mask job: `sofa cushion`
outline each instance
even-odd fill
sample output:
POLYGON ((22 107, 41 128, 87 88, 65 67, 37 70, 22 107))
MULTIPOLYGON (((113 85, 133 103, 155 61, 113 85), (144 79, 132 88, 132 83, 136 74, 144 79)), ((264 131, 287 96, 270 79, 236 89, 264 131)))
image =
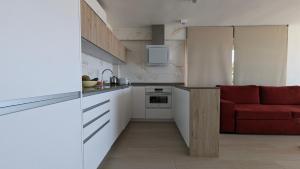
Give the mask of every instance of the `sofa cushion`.
POLYGON ((289 106, 292 112, 294 118, 300 118, 300 105, 291 105, 289 106))
POLYGON ((221 117, 220 124, 220 131, 223 133, 234 132, 235 130, 235 105, 234 103, 230 101, 224 100, 221 99, 221 103, 220 106, 221 110, 220 119, 221 117))
POLYGON ((295 105, 300 104, 300 86, 295 86, 277 87, 270 87, 262 86, 261 88, 260 86, 261 104, 274 105, 295 105))
POLYGON ((221 99, 228 100, 238 104, 259 104, 260 100, 259 93, 259 87, 257 86, 219 86, 221 90, 221 99))
POLYGON ((275 120, 282 119, 280 120, 287 119, 291 119, 293 118, 291 109, 287 106, 275 105, 268 105, 250 104, 239 104, 238 106, 237 104, 235 108, 237 119, 242 120, 240 119, 255 120, 275 120))

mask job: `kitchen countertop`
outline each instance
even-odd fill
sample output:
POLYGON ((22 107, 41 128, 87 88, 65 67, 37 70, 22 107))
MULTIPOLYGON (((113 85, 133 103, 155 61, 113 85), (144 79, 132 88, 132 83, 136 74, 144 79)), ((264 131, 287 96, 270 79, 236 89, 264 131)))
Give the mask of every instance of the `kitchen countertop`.
MULTIPOLYGON (((89 88, 83 88, 82 94, 83 92, 83 97, 85 97, 90 96, 107 92, 111 92, 112 91, 124 89, 130 87, 130 85, 125 85, 121 86, 112 86, 98 87, 100 86, 89 88)), ((189 91, 193 89, 220 89, 217 87, 187 87, 182 83, 132 83, 131 86, 173 86, 177 88, 189 91)))
POLYGON ((108 92, 114 91, 117 90, 124 89, 129 87, 129 85, 125 85, 121 86, 111 86, 99 87, 99 86, 88 88, 83 88, 82 94, 83 92, 83 97, 91 96, 94 95, 103 93, 108 92))
POLYGON ((187 87, 183 85, 177 85, 174 87, 181 89, 189 91, 193 89, 219 89, 219 87, 187 87))
POLYGON ((139 82, 137 83, 131 83, 132 86, 171 86, 184 85, 184 83, 182 82, 166 83, 162 83, 164 82, 160 83, 159 82, 157 83, 143 82, 139 83, 139 82))

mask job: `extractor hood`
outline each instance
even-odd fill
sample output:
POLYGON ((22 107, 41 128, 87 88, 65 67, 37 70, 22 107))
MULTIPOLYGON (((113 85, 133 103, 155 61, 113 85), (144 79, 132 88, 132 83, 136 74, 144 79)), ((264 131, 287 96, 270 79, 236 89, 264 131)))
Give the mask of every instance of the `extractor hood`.
POLYGON ((169 60, 169 49, 165 44, 165 26, 163 25, 152 25, 152 45, 148 45, 146 46, 147 52, 147 57, 148 65, 160 66, 167 65, 169 60))

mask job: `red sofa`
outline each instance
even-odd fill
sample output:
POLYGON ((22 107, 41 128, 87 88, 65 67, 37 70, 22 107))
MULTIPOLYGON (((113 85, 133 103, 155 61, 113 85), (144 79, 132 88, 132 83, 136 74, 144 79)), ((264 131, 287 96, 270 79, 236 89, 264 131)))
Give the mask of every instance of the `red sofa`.
POLYGON ((277 87, 257 86, 251 85, 253 86, 218 86, 221 90, 221 110, 220 131, 223 133, 258 134, 300 134, 300 86, 277 87))

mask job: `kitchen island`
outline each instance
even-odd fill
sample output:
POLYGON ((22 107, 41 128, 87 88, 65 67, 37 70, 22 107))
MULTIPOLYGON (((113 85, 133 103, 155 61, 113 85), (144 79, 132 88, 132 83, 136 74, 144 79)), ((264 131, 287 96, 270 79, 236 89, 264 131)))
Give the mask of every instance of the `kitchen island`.
POLYGON ((188 147, 191 156, 209 157, 218 157, 219 153, 219 140, 220 98, 220 92, 219 88, 213 87, 186 87, 182 85, 178 85, 173 88, 173 110, 174 120, 178 128, 188 147))

